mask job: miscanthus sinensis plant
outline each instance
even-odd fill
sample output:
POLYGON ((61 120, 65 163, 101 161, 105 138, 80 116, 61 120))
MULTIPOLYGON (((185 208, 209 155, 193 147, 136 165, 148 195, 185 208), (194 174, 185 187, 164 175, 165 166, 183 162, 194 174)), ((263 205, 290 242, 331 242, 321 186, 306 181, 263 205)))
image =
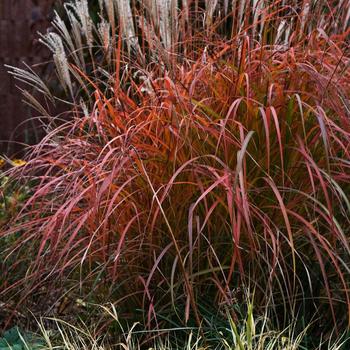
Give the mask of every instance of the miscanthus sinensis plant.
MULTIPOLYGON (((283 327, 298 317, 300 328, 314 320, 309 330, 317 338, 335 326, 339 333, 349 325, 349 288, 350 150, 349 1, 99 1, 99 16, 91 16, 87 0, 65 3, 63 19, 57 14, 53 22, 54 31, 42 36, 42 41, 52 52, 58 81, 62 88, 70 119, 51 118, 46 106, 25 89, 26 101, 46 116, 46 137, 37 145, 28 150, 27 165, 10 171, 11 178, 20 183, 31 182, 33 193, 19 213, 1 232, 1 237, 17 236, 3 252, 5 258, 4 279, 16 276, 17 281, 3 284, 0 296, 13 296, 21 306, 40 289, 46 291, 72 288, 84 298, 96 302, 113 301, 127 318, 143 321, 151 330, 169 324, 202 325, 206 307, 219 309, 231 306, 241 298, 240 290, 246 285, 254 286, 257 308, 271 308, 273 322, 283 327)), ((32 72, 12 68, 12 74, 43 94, 49 104, 63 100, 32 72)))

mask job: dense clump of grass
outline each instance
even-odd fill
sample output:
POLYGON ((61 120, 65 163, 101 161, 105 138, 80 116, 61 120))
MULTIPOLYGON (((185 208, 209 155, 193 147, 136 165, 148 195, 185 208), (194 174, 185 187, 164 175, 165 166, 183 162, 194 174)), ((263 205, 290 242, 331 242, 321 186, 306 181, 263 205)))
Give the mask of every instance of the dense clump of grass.
MULTIPOLYGON (((87 349, 97 349, 102 350, 118 348, 129 350, 146 349, 182 349, 201 350, 205 349, 228 350, 286 350, 309 349, 307 340, 308 326, 298 334, 293 323, 281 331, 274 330, 271 326, 269 318, 265 315, 257 317, 254 311, 252 302, 246 301, 247 308, 244 316, 235 322, 228 312, 221 315, 220 323, 210 323, 200 329, 193 327, 176 327, 165 329, 147 330, 137 323, 125 327, 119 317, 116 309, 113 305, 95 306, 105 314, 105 319, 109 319, 109 328, 118 329, 119 339, 108 337, 109 332, 102 334, 98 330, 99 324, 92 326, 81 322, 72 324, 60 319, 54 318, 38 320, 39 328, 37 339, 41 339, 41 349, 70 349, 74 350, 87 349), (49 330, 45 324, 48 320, 52 324, 49 330), (185 336, 180 334, 185 332, 185 336)), ((343 350, 348 345, 344 335, 339 337, 337 341, 328 342, 320 338, 313 349, 343 350)))
MULTIPOLYGON (((283 1, 250 3, 243 1, 222 9, 193 2, 191 6, 177 8, 173 2, 157 2, 144 8, 138 3, 104 1, 98 24, 91 19, 86 1, 74 1, 66 6, 69 26, 57 16, 54 22, 55 32, 43 36, 43 41, 53 52, 58 78, 72 108, 70 121, 49 120, 46 137, 28 152, 27 165, 10 171, 12 180, 31 184, 33 193, 19 213, 0 233, 4 239, 16 235, 4 252, 5 260, 17 262, 6 266, 6 276, 18 276, 17 282, 4 284, 1 296, 11 296, 21 304, 40 290, 74 289, 85 300, 99 302, 114 301, 125 319, 140 320, 151 330, 170 325, 200 327, 208 309, 230 307, 232 320, 237 318, 233 305, 243 299, 240 290, 248 285, 254 288, 256 308, 263 312, 268 308, 272 321, 281 329, 297 319, 300 329, 313 320, 315 338, 335 326, 339 333, 349 324, 349 247, 350 191, 349 146, 350 142, 348 21, 347 2, 319 2, 307 5, 295 0, 295 8, 283 1)), ((38 77, 13 68, 14 76, 27 80, 53 103, 57 98, 38 77)), ((26 91, 28 102, 49 117, 47 111, 26 91)))

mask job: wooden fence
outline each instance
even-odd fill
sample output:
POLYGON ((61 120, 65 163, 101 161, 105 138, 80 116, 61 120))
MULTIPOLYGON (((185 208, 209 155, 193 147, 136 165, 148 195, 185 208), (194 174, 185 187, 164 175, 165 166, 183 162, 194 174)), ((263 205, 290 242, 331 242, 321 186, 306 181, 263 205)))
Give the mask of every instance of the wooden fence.
POLYGON ((21 94, 16 87, 17 83, 7 72, 5 65, 20 66, 25 62, 30 65, 34 65, 36 70, 40 72, 42 66, 36 65, 48 58, 48 53, 38 42, 38 38, 37 31, 45 32, 49 24, 49 18, 51 11, 53 0, 0 0, 0 152, 12 153, 21 149, 20 143, 24 142, 27 143, 32 141, 35 136, 35 127, 32 122, 22 123, 33 116, 33 112, 21 102, 22 98, 21 94))

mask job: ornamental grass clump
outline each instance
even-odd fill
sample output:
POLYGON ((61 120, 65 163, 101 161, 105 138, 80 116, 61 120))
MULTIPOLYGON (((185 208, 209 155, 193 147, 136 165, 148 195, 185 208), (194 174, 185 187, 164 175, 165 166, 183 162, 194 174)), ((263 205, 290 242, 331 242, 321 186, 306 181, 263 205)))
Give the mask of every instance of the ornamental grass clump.
MULTIPOLYGON (((14 182, 31 183, 32 194, 21 210, 1 232, 3 238, 17 235, 3 254, 4 259, 16 263, 6 265, 4 276, 20 276, 15 282, 3 283, 0 295, 15 298, 20 305, 34 297, 38 290, 55 291, 73 289, 85 300, 102 303, 111 300, 126 318, 141 320, 151 329, 172 325, 202 325, 207 304, 222 313, 229 308, 232 319, 236 317, 234 306, 241 300, 241 290, 248 286, 255 290, 255 308, 268 309, 272 320, 283 327, 298 318, 301 328, 313 320, 315 337, 335 326, 339 333, 348 327, 350 311, 349 282, 350 160, 350 83, 347 20, 342 6, 330 13, 324 3, 313 4, 315 17, 299 6, 299 17, 283 2, 255 5, 249 15, 234 7, 221 18, 217 9, 167 8, 163 11, 179 11, 177 26, 165 21, 166 15, 146 26, 139 8, 130 8, 129 1, 120 2, 136 23, 131 27, 114 17, 112 8, 97 27, 88 17, 76 14, 80 1, 66 6, 71 22, 72 35, 63 31, 64 22, 55 21, 62 45, 69 54, 65 54, 65 70, 59 65, 57 73, 73 104, 69 121, 52 121, 47 128, 47 136, 36 146, 29 150, 26 164, 9 172, 14 182), (87 45, 74 52, 80 34, 73 27, 85 28, 87 45), (93 46, 93 38, 104 32, 105 46, 93 46), (333 27, 332 17, 345 20, 333 27), (165 34, 169 24, 171 36, 165 34)), ((52 32, 42 40, 53 39, 52 32)), ((39 108, 31 97, 29 103, 39 108)))

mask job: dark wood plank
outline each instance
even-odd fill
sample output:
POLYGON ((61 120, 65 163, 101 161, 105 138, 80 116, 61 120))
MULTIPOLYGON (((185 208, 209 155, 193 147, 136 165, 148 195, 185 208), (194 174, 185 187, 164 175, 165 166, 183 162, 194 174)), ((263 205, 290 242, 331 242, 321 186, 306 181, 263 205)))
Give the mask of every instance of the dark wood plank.
MULTIPOLYGON (((4 65, 5 64, 16 66, 21 66, 23 60, 30 65, 34 63, 41 62, 48 58, 48 52, 38 48, 36 31, 45 31, 49 24, 48 20, 52 5, 53 0, 0 0, 0 111, 0 152, 13 153, 19 151, 22 147, 15 142, 24 143, 36 142, 31 140, 29 135, 33 134, 23 126, 18 127, 34 113, 21 103, 22 97, 16 86, 17 82, 9 76, 4 65)), ((33 127, 29 122, 27 128, 33 127)))

